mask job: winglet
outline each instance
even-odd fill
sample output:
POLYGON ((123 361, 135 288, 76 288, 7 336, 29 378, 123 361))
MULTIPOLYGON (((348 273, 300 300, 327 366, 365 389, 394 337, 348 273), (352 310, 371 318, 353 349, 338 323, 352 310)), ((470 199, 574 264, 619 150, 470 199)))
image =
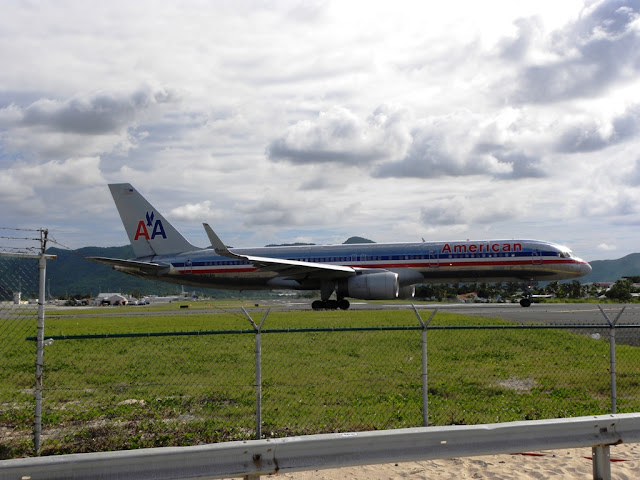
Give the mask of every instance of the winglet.
POLYGON ((216 254, 227 257, 234 258, 244 258, 229 251, 228 249, 213 230, 207 223, 203 223, 204 228, 208 236, 210 242, 216 254))

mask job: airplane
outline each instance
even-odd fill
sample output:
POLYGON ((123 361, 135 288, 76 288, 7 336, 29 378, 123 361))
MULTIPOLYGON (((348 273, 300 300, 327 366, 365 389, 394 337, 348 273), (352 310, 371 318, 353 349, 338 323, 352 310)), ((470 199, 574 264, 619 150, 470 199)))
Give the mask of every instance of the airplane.
POLYGON ((366 300, 409 299, 415 295, 415 285, 428 283, 487 282, 523 282, 525 286, 520 304, 525 307, 531 306, 530 282, 579 278, 589 273, 592 267, 565 246, 539 240, 498 240, 401 243, 380 243, 239 248, 228 248, 207 223, 202 223, 211 243, 211 248, 200 248, 189 243, 130 183, 108 184, 113 198, 136 257, 128 260, 100 257, 89 258, 128 274, 173 283, 210 288, 246 290, 267 289, 319 290, 321 299, 312 303, 312 309, 348 309, 350 304, 347 298, 366 300))

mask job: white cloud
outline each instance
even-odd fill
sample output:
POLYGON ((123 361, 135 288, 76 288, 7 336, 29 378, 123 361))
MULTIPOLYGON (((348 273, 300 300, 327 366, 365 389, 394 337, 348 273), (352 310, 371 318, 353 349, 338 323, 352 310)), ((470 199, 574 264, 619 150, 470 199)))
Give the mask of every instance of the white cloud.
POLYGON ((640 132, 640 104, 628 105, 625 112, 619 115, 599 119, 592 116, 587 116, 569 125, 558 140, 557 147, 558 151, 570 153, 585 152, 601 150, 616 144, 634 139, 640 132))
POLYGON ((118 131, 133 121, 140 111, 146 110, 154 104, 164 103, 171 100, 171 96, 168 92, 160 91, 151 92, 149 88, 144 88, 127 95, 115 94, 102 92, 89 96, 74 97, 63 102, 54 100, 44 99, 35 102, 24 109, 20 124, 27 127, 40 127, 48 130, 89 135, 99 135, 118 131))
POLYGON ((129 130, 156 112, 159 105, 176 101, 174 95, 162 89, 154 89, 144 86, 128 93, 114 92, 101 92, 74 96, 63 101, 45 98, 40 99, 24 107, 11 104, 0 110, 0 127, 11 133, 0 137, 0 146, 4 151, 12 153, 28 152, 30 156, 45 159, 53 157, 62 158, 69 156, 94 155, 117 151, 126 153, 135 141, 129 130))
POLYGON ((640 6, 632 0, 626 1, 606 1, 594 2, 584 9, 578 19, 547 37, 547 47, 557 58, 549 61, 526 65, 519 74, 513 98, 514 101, 528 103, 564 102, 576 98, 597 96, 618 83, 626 82, 637 77, 640 66, 640 21, 640 6))
POLYGON ((73 158, 62 161, 50 161, 36 166, 34 165, 14 170, 15 176, 22 179, 34 181, 38 188, 47 187, 68 187, 102 185, 104 184, 104 178, 100 172, 99 165, 100 159, 97 157, 86 157, 82 158, 73 158))
POLYGON ((479 225, 505 222, 515 220, 519 217, 527 214, 526 205, 511 204, 506 199, 502 199, 497 196, 483 199, 486 200, 479 203, 476 198, 462 195, 458 195, 432 202, 428 205, 421 208, 421 219, 424 225, 431 227, 444 225, 449 226, 461 225, 466 226, 473 224, 479 225))
POLYGON ((9 208, 5 210, 7 217, 13 209, 18 208, 25 198, 31 197, 34 193, 33 187, 29 183, 24 181, 4 172, 4 174, 0 176, 0 201, 5 206, 13 205, 13 208, 9 208))
POLYGON ((217 216, 211 207, 211 202, 207 200, 196 204, 188 204, 172 209, 167 216, 180 220, 205 222, 210 221, 217 216))
POLYGON ((342 107, 335 107, 318 115, 317 119, 299 122, 288 128, 284 136, 271 142, 268 148, 268 156, 272 161, 287 160, 295 164, 316 163, 334 163, 355 166, 370 164, 386 159, 401 157, 405 153, 410 142, 410 136, 404 118, 407 112, 384 105, 379 107, 364 121, 352 112, 342 107))

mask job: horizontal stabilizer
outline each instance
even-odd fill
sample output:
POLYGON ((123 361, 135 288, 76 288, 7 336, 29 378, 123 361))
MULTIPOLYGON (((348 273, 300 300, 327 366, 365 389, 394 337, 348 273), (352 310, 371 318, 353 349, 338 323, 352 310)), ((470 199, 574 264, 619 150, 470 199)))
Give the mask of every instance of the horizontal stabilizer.
POLYGON ((118 267, 122 269, 128 269, 130 270, 135 269, 145 273, 155 275, 170 269, 170 265, 132 260, 119 259, 104 257, 86 257, 90 260, 105 264, 115 268, 118 267))

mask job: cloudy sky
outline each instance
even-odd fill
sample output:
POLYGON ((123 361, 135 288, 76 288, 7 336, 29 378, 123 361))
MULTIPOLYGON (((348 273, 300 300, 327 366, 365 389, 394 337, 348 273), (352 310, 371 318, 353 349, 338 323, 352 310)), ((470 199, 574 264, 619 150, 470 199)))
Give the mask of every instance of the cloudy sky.
POLYGON ((53 239, 68 247, 123 245, 128 242, 106 184, 131 182, 196 245, 209 245, 201 223, 208 221, 227 244, 240 247, 297 241, 338 244, 354 234, 382 241, 536 238, 566 244, 587 260, 617 258, 640 250, 640 0, 432 2, 416 1, 273 0, 265 1, 0 1, 0 227, 48 228, 53 239))

